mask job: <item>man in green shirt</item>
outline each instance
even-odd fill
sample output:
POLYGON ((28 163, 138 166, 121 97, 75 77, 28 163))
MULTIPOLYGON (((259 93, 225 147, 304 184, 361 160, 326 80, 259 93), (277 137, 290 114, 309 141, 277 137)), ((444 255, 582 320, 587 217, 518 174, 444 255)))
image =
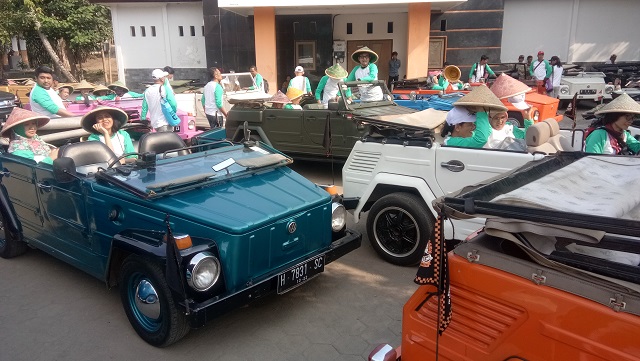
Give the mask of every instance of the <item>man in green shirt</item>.
POLYGON ((30 103, 32 111, 45 115, 51 118, 75 116, 75 115, 66 109, 62 100, 52 86, 53 84, 53 70, 46 66, 40 66, 35 71, 36 83, 30 93, 30 103))

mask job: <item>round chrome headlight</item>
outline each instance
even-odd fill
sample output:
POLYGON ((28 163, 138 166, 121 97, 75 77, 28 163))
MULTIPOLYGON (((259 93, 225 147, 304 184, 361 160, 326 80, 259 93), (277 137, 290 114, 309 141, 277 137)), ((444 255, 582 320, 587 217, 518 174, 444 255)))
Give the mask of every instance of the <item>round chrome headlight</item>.
POLYGON ((190 120, 188 123, 188 129, 191 130, 195 129, 196 125, 195 121, 194 120, 190 120))
POLYGON ((331 223, 333 232, 339 232, 345 227, 346 223, 346 209, 342 204, 334 202, 332 205, 332 221, 331 223))
POLYGON ((563 94, 569 94, 569 88, 567 87, 561 87, 560 89, 560 93, 563 94))
POLYGON ((534 109, 533 116, 533 120, 534 122, 538 122, 540 114, 540 112, 536 109, 535 111, 534 109))
POLYGON ((220 276, 220 264, 218 259, 210 252, 202 252, 195 255, 191 260, 187 266, 186 273, 186 278, 189 286, 197 291, 206 291, 214 285, 220 276))
POLYGON ((605 92, 606 94, 610 94, 613 93, 614 87, 609 85, 608 84, 605 88, 605 92))

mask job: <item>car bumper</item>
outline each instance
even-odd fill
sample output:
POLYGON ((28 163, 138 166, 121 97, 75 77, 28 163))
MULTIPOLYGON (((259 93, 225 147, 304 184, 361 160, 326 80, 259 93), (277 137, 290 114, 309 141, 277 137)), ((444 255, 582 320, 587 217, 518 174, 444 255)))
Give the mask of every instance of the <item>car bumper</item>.
MULTIPOLYGON (((263 280, 238 292, 222 298, 215 298, 202 302, 190 304, 188 317, 191 327, 196 328, 203 326, 210 320, 268 294, 276 292, 276 282, 279 274, 292 266, 288 265, 271 273, 263 280)), ((360 247, 362 238, 361 234, 355 231, 347 229, 345 236, 333 242, 327 251, 310 256, 310 258, 325 254, 325 265, 334 261, 352 251, 360 247)), ((184 307, 184 301, 180 304, 184 307)))

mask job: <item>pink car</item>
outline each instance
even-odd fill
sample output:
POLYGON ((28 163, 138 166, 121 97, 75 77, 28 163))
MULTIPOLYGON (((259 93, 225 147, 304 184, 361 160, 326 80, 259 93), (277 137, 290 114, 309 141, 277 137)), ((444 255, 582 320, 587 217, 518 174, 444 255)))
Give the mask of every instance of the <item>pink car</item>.
MULTIPOLYGON (((130 123, 139 123, 143 99, 136 99, 107 100, 93 101, 87 105, 86 103, 69 103, 65 108, 74 114, 81 116, 101 105, 119 108, 123 110, 128 114, 130 123)), ((197 130, 195 116, 178 108, 177 114, 181 121, 180 124, 174 127, 174 132, 178 134, 186 143, 193 137, 201 133, 202 131, 197 130)), ((26 109, 31 110, 30 104, 28 103, 23 106, 26 109)))

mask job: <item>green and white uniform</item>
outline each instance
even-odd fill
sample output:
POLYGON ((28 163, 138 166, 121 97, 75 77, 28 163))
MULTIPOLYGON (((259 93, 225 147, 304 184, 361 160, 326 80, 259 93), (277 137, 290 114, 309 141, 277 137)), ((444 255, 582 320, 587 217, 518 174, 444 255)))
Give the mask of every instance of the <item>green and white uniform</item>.
POLYGON ((472 148, 483 148, 492 132, 492 128, 489 122, 487 112, 478 112, 476 115, 476 120, 475 122, 476 128, 473 132, 471 137, 457 137, 447 136, 444 140, 444 145, 448 146, 452 146, 472 148))
POLYGON ((36 84, 31 91, 30 96, 30 100, 31 110, 37 113, 45 115, 51 118, 55 118, 60 117, 57 113, 60 109, 64 109, 64 103, 55 90, 51 88, 47 90, 37 84, 36 84))

